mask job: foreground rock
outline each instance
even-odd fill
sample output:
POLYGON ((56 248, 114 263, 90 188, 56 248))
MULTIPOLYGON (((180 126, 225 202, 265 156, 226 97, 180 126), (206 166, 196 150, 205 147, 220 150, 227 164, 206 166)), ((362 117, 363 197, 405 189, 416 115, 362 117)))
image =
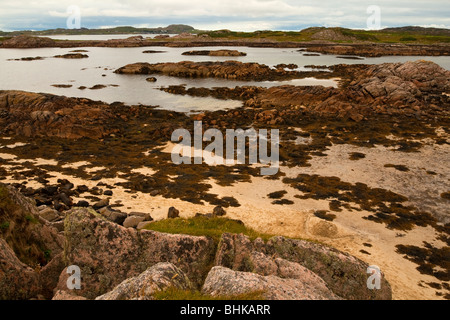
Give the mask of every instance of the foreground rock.
POLYGON ((25 197, 12 187, 0 184, 0 222, 2 226, 0 230, 0 299, 29 299, 34 298, 38 295, 43 295, 48 298, 52 296, 52 290, 56 286, 58 275, 64 267, 61 258, 63 246, 63 237, 45 220, 40 218, 38 210, 31 200, 25 197))
MULTIPOLYGON (((165 234, 149 231, 140 231, 125 228, 107 221, 92 210, 84 209, 75 209, 68 213, 65 222, 65 233, 66 243, 64 257, 69 265, 78 265, 81 269, 83 287, 78 294, 87 298, 92 299, 109 291, 126 279, 136 276, 160 262, 168 262, 172 263, 185 272, 194 286, 200 286, 207 273, 207 267, 213 262, 215 248, 212 240, 204 237, 165 234)), ((58 287, 59 290, 66 290, 65 285, 68 275, 62 271, 58 287)))
POLYGON ((189 279, 185 273, 174 265, 170 263, 158 263, 136 277, 125 280, 111 291, 95 299, 98 300, 152 300, 154 299, 153 295, 158 292, 170 288, 174 288, 182 290, 192 290, 193 288, 189 279))
POLYGON ((42 290, 39 279, 39 275, 31 268, 20 261, 17 257, 14 252, 3 239, 0 238, 0 300, 20 300, 29 299, 38 295, 42 290))
MULTIPOLYGON (((236 271, 253 272, 265 276, 273 275, 285 278, 305 278, 302 274, 307 274, 305 268, 321 278, 332 292, 343 299, 369 300, 378 299, 388 300, 392 299, 392 292, 389 284, 383 277, 382 282, 382 290, 373 291, 367 288, 367 273, 368 264, 350 255, 328 247, 307 241, 288 239, 281 237, 274 237, 266 243, 259 239, 252 242, 247 237, 240 235, 224 234, 219 245, 216 257, 216 265, 225 267, 236 271)), ((306 278, 315 278, 311 275, 306 278)))
POLYGON ((63 291, 60 290, 56 292, 56 293, 52 299, 52 300, 69 301, 82 301, 87 300, 86 298, 75 295, 73 292, 63 291))
POLYGON ((339 298, 328 289, 325 284, 320 278, 316 276, 309 279, 288 279, 275 276, 262 276, 254 273, 234 271, 223 267, 214 267, 209 273, 202 290, 203 293, 214 296, 232 296, 260 292, 265 299, 270 300, 335 300, 339 298))

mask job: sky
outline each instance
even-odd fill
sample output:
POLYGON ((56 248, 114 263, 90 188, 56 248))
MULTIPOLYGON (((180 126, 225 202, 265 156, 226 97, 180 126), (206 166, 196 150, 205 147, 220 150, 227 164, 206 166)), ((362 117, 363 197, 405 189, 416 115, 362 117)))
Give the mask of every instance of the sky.
POLYGON ((210 30, 229 29, 235 31, 278 30, 300 30, 311 26, 344 27, 362 29, 368 29, 368 20, 374 12, 367 12, 368 7, 376 5, 380 8, 380 27, 416 26, 450 28, 450 0, 428 0, 424 1, 408 0, 351 0, 347 1, 315 0, 226 0, 222 1, 206 0, 68 0, 0 0, 0 30, 6 31, 21 30, 38 30, 58 28, 66 28, 68 18, 73 11, 67 12, 75 6, 79 8, 81 27, 90 28, 104 28, 118 26, 151 27, 166 26, 170 24, 186 24, 202 30, 210 30))

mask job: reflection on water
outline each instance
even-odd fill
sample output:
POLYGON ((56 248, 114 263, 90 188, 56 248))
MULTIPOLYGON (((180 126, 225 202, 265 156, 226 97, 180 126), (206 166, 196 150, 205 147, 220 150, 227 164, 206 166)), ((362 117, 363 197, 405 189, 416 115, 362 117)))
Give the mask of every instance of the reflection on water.
MULTIPOLYGON (((165 109, 184 111, 212 110, 226 108, 236 108, 243 104, 239 101, 228 101, 206 98, 173 95, 156 89, 163 86, 184 84, 188 87, 230 87, 251 85, 268 87, 287 84, 296 85, 311 85, 336 86, 336 82, 332 80, 320 80, 311 78, 288 81, 274 82, 234 81, 222 79, 187 79, 156 75, 158 81, 154 83, 146 82, 146 75, 116 75, 113 71, 127 64, 138 62, 156 63, 161 62, 177 62, 186 60, 197 61, 224 61, 232 59, 227 57, 183 56, 182 53, 192 48, 151 47, 152 50, 160 50, 165 52, 148 54, 143 53, 147 48, 85 48, 90 58, 77 60, 51 58, 56 55, 67 53, 74 49, 47 48, 37 49, 0 49, 0 90, 22 90, 36 92, 43 92, 75 97, 84 97, 111 103, 117 101, 134 104, 157 105, 165 109), (43 56, 47 59, 32 61, 7 61, 16 58, 43 56), (95 90, 88 89, 98 84, 107 85, 105 89, 95 90), (55 84, 71 85, 70 89, 51 87, 55 84), (87 87, 81 91, 79 87, 87 87)), ((450 57, 393 57, 367 58, 363 60, 343 60, 331 55, 305 56, 295 49, 231 47, 227 48, 246 52, 248 56, 232 58, 244 62, 256 62, 272 66, 283 63, 288 64, 293 63, 298 65, 300 70, 309 65, 324 65, 365 63, 404 62, 412 60, 424 59, 433 61, 450 70, 450 57)), ((220 48, 206 47, 194 50, 214 50, 220 48)))

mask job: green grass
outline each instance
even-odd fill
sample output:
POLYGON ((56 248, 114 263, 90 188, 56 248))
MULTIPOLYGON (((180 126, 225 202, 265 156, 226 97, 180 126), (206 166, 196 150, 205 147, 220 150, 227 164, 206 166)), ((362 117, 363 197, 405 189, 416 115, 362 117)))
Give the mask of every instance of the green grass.
POLYGON ((195 236, 204 236, 211 237, 218 244, 223 233, 243 234, 248 236, 252 240, 257 238, 261 238, 266 241, 274 236, 271 235, 260 233, 245 226, 242 222, 225 218, 209 218, 200 216, 188 219, 176 218, 178 219, 168 219, 155 222, 150 225, 145 229, 159 232, 173 234, 183 234, 195 236))
MULTIPOLYGON (((328 28, 349 38, 349 40, 335 40, 336 43, 350 43, 355 42, 351 38, 357 41, 368 41, 378 43, 401 43, 410 42, 427 44, 438 43, 450 43, 450 37, 442 32, 435 34, 428 34, 421 32, 398 30, 390 30, 386 31, 382 30, 375 31, 361 30, 355 30, 343 28, 328 28)), ((313 40, 312 36, 316 33, 326 29, 322 27, 314 27, 298 31, 267 31, 245 32, 236 32, 228 30, 209 31, 203 32, 199 31, 198 35, 205 34, 212 38, 233 40, 242 39, 256 39, 261 38, 276 41, 282 41, 303 42, 313 40)))
POLYGON ((253 292, 242 294, 230 296, 217 296, 205 295, 198 291, 188 290, 182 290, 173 287, 156 293, 152 296, 157 300, 182 301, 214 300, 230 301, 237 300, 264 300, 263 296, 264 292, 260 291, 253 292))
POLYGON ((9 229, 10 225, 10 224, 7 220, 5 223, 4 221, 1 225, 0 223, 0 230, 5 230, 9 229))
POLYGON ((39 222, 35 217, 31 215, 28 215, 24 218, 29 222, 34 224, 38 224, 39 222))

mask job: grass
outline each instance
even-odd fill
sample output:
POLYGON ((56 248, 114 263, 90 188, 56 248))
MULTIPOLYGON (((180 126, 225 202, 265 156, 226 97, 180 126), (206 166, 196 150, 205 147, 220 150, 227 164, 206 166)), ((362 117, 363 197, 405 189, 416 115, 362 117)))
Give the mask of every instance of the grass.
POLYGON ((247 236, 253 241, 257 238, 261 238, 266 241, 274 236, 261 233, 247 227, 240 221, 217 217, 213 218, 200 216, 187 219, 180 218, 163 220, 152 223, 145 229, 159 232, 173 234, 183 234, 195 236, 204 236, 212 238, 218 244, 223 233, 243 234, 247 236))
POLYGON ((4 221, 1 225, 0 223, 0 230, 5 230, 9 229, 10 225, 10 224, 7 220, 5 223, 4 221))
POLYGON ((153 297, 157 300, 182 301, 188 301, 211 300, 220 300, 224 301, 243 300, 265 300, 263 296, 264 292, 260 291, 257 291, 243 294, 227 296, 213 296, 200 293, 202 292, 191 290, 183 290, 171 287, 165 290, 155 293, 153 297))
MULTIPOLYGON (((348 38, 348 40, 328 40, 338 43, 351 43, 355 41, 368 41, 378 43, 422 43, 426 44, 439 43, 450 43, 450 37, 442 32, 434 34, 428 34, 424 32, 409 31, 403 30, 380 30, 376 31, 360 30, 356 30, 341 28, 328 28, 348 38)), ((237 39, 266 39, 276 41, 285 41, 302 42, 314 40, 312 35, 326 29, 313 27, 299 31, 270 31, 268 30, 252 32, 236 32, 228 30, 207 31, 203 32, 199 31, 198 34, 205 34, 212 38, 221 38, 230 40, 237 39)))

